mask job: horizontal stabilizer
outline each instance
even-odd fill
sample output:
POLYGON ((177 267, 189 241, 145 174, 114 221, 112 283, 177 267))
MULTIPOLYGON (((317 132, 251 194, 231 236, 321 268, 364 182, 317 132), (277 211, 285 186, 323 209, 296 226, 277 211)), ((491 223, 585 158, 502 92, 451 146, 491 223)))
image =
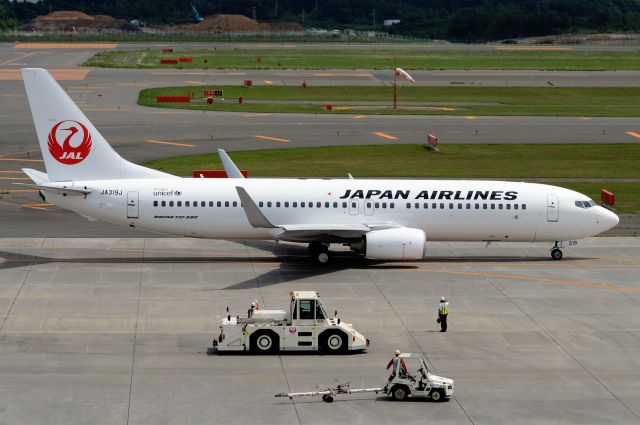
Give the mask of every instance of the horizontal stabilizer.
POLYGON ((50 191, 60 194, 77 195, 87 195, 93 191, 85 186, 80 186, 66 185, 60 182, 52 183, 46 182, 41 184, 15 183, 13 183, 17 185, 36 188, 41 190, 50 191))

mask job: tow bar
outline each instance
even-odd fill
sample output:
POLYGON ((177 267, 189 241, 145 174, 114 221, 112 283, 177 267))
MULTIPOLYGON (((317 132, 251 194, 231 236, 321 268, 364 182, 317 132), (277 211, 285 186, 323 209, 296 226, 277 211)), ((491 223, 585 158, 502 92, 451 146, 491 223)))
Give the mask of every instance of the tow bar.
POLYGON ((358 388, 350 389, 350 381, 344 384, 340 384, 335 387, 325 389, 307 392, 300 392, 280 393, 275 395, 275 397, 287 397, 291 399, 294 397, 315 396, 322 395, 322 400, 328 403, 333 402, 336 395, 341 394, 350 394, 371 392, 378 393, 383 391, 385 389, 380 387, 376 388, 358 388))

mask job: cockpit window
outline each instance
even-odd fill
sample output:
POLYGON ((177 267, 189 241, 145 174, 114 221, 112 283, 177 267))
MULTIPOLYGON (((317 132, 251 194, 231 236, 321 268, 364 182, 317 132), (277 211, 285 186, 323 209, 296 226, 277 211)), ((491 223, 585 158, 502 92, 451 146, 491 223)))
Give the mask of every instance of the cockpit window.
POLYGON ((575 205, 580 208, 590 208, 596 205, 596 203, 592 200, 590 199, 586 201, 575 201, 575 205))

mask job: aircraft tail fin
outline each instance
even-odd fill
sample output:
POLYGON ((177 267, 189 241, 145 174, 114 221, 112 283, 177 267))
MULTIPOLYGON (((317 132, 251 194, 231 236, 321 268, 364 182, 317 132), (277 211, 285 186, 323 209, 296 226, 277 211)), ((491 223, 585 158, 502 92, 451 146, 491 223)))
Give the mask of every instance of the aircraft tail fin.
POLYGON ((165 178, 174 176, 137 165, 127 161, 117 154, 47 70, 36 68, 23 68, 22 75, 49 181, 90 180, 143 178, 165 178))

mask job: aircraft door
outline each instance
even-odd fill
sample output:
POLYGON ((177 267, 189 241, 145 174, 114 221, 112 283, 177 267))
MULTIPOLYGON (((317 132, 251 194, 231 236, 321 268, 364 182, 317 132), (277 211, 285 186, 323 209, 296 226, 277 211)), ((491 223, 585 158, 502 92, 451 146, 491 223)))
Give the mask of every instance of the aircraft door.
POLYGON ((373 215, 374 211, 374 202, 370 199, 366 199, 364 202, 364 214, 369 216, 373 215))
POLYGON ((139 192, 135 191, 130 191, 132 192, 127 192, 127 218, 139 218, 139 192))
POLYGON ((548 194, 547 199, 547 222, 557 222, 559 217, 559 200, 557 195, 553 194, 548 194))
POLYGON ((350 215, 358 215, 360 207, 359 209, 360 204, 359 200, 355 199, 351 199, 350 201, 349 199, 349 209, 350 215))

